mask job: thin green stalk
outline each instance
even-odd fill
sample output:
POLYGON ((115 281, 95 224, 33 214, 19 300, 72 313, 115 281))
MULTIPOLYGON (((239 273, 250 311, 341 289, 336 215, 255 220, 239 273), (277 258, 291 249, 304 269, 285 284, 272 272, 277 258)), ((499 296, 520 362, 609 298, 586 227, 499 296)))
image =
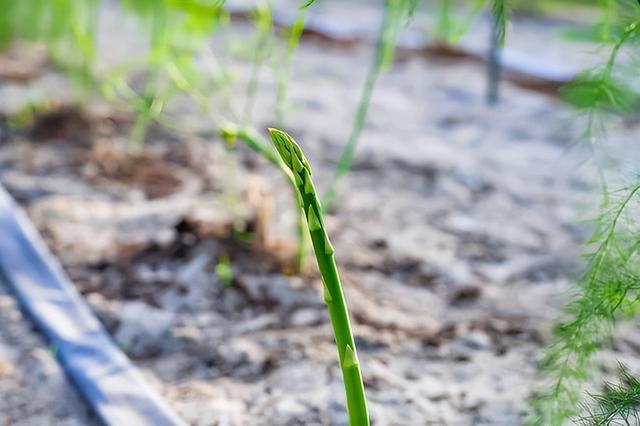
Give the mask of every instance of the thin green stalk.
POLYGON ((287 44, 286 52, 282 61, 278 61, 275 68, 278 80, 276 98, 276 122, 278 126, 284 126, 284 117, 287 107, 287 94, 290 69, 294 54, 299 44, 300 38, 304 29, 306 17, 306 13, 305 9, 300 9, 296 19, 291 27, 288 31, 287 44))
POLYGON ((601 30, 601 34, 600 35, 602 40, 606 41, 610 40, 611 34, 611 30, 616 12, 617 7, 616 0, 600 0, 600 5, 603 11, 601 30))
MULTIPOLYGON (((280 127, 284 125, 284 119, 287 108, 288 86, 290 70, 294 55, 298 47, 305 26, 306 16, 306 10, 303 6, 298 12, 296 19, 293 24, 288 30, 286 51, 283 59, 274 64, 274 69, 277 79, 276 106, 276 125, 280 127)), ((297 246, 295 258, 296 268, 299 272, 304 269, 304 262, 306 257, 308 244, 307 227, 304 211, 298 216, 297 233, 297 246)))
POLYGON ((253 65, 247 86, 244 109, 244 125, 251 123, 260 74, 264 62, 268 56, 273 27, 272 14, 273 13, 271 1, 266 1, 259 4, 256 11, 256 24, 259 30, 253 65))
POLYGON ((353 162, 358 141, 364 127, 368 113, 371 98, 378 78, 382 69, 376 65, 371 68, 368 73, 354 122, 348 141, 344 147, 332 181, 329 187, 326 191, 323 197, 323 204, 330 210, 336 195, 336 188, 339 183, 350 170, 353 162))
MULTIPOLYGON (((246 127, 241 127, 231 124, 223 126, 221 132, 222 136, 225 141, 232 141, 236 139, 243 141, 249 147, 277 167, 284 173, 291 185, 295 199, 298 201, 298 192, 294 176, 289 168, 285 165, 281 159, 269 145, 254 131, 246 127)), ((301 271, 304 266, 304 259, 306 252, 307 239, 306 235, 307 231, 307 221, 305 217, 304 211, 300 210, 298 215, 297 226, 297 246, 295 260, 295 267, 297 271, 301 271)))
POLYGON ((384 39, 382 35, 389 22, 389 13, 385 12, 383 20, 381 35, 377 43, 375 52, 373 62, 368 72, 351 131, 351 132, 341 154, 333 179, 323 197, 323 203, 326 209, 330 209, 336 195, 336 188, 340 181, 350 171, 353 161, 358 141, 365 124, 373 91, 383 67, 383 63, 384 53, 386 49, 384 39))
POLYGON ((452 12, 453 0, 441 0, 436 23, 435 36, 441 42, 452 44, 458 43, 461 38, 468 30, 477 16, 482 10, 485 5, 487 0, 474 0, 466 11, 463 16, 458 17, 452 12))
POLYGON ((132 130, 129 148, 130 152, 136 152, 140 151, 143 145, 148 127, 162 110, 163 102, 159 101, 157 93, 160 80, 160 70, 166 60, 167 50, 166 34, 167 32, 167 11, 163 0, 153 9, 151 28, 151 50, 149 54, 149 68, 147 80, 141 102, 138 105, 137 116, 132 130))
POLYGON ((494 105, 498 102, 499 94, 499 86, 501 70, 501 51, 504 44, 506 29, 507 16, 505 0, 494 0, 492 10, 492 19, 490 33, 490 45, 487 64, 487 79, 488 83, 487 92, 487 104, 494 105))
POLYGON ((610 77, 617 58, 619 52, 621 48, 628 39, 637 33, 638 27, 640 21, 634 21, 625 27, 622 33, 615 43, 608 60, 605 70, 605 74, 610 77))
POLYGON ((272 140, 282 160, 292 173, 299 196, 300 204, 306 215, 309 230, 317 262, 323 281, 324 300, 327 305, 333 328, 344 381, 350 426, 369 426, 369 419, 363 382, 347 308, 334 256, 334 250, 330 242, 324 223, 321 206, 316 194, 316 190, 311 179, 311 168, 298 145, 287 133, 274 129, 269 129, 272 140))
POLYGON ((233 101, 234 97, 232 90, 232 80, 227 68, 229 67, 228 60, 223 54, 218 53, 218 57, 224 58, 220 61, 208 46, 203 52, 205 63, 209 72, 212 85, 210 89, 211 95, 217 101, 217 109, 224 111, 230 116, 233 121, 238 122, 240 114, 236 112, 236 109, 233 101))
POLYGON ((449 41, 451 38, 450 33, 451 35, 453 24, 452 26, 451 7, 451 0, 440 0, 440 6, 438 12, 436 26, 436 33, 437 37, 445 41, 449 41))
POLYGON ((290 175, 287 168, 282 163, 279 157, 256 132, 247 127, 238 126, 232 123, 228 123, 221 127, 221 134, 224 140, 227 142, 235 140, 236 138, 241 140, 248 146, 270 162, 290 175))
POLYGON ((492 14, 493 20, 494 30, 496 34, 496 40, 500 46, 504 45, 506 33, 507 22, 508 18, 507 5, 507 0, 493 0, 492 7, 492 14))
POLYGON ((76 84, 79 90, 80 99, 83 106, 87 104, 93 89, 94 79, 92 68, 96 58, 96 38, 97 34, 100 0, 86 0, 75 5, 75 17, 71 24, 72 44, 60 46, 59 53, 63 56, 62 49, 69 49, 74 51, 79 57, 69 65, 68 63, 71 78, 76 84))
POLYGON ((326 210, 330 209, 336 194, 336 188, 340 181, 348 172, 351 168, 359 139, 365 124, 373 92, 379 76, 384 69, 391 63, 396 40, 404 20, 412 14, 416 4, 416 0, 386 0, 383 18, 372 64, 368 72, 351 131, 347 142, 344 147, 332 181, 322 198, 326 210))

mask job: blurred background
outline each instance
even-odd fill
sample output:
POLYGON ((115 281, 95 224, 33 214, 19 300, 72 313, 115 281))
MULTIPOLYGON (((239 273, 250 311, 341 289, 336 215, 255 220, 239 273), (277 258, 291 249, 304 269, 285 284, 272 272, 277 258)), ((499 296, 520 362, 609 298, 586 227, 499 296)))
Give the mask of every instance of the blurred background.
MULTIPOLYGON (((117 344, 181 418, 192 425, 347 425, 342 379, 316 265, 287 180, 267 138, 267 127, 286 129, 299 142, 313 168, 315 183, 324 197, 325 218, 345 287, 374 425, 479 425, 560 424, 585 411, 573 397, 603 390, 603 380, 616 380, 619 362, 639 372, 640 329, 629 321, 611 332, 618 308, 568 311, 568 316, 599 315, 597 326, 573 333, 593 340, 564 346, 567 361, 548 374, 540 362, 564 336, 552 330, 566 303, 596 287, 581 287, 589 236, 600 242, 603 230, 617 229, 607 209, 637 181, 639 116, 637 42, 640 7, 635 1, 318 0, 304 7, 299 1, 131 0, 0 0, 0 184, 20 203, 72 281, 117 344), (536 398, 565 375, 572 389, 556 388, 547 401, 536 398)), ((56 360, 56 351, 25 316, 6 282, 0 283, 0 425, 84 425, 99 424, 56 360)), ((633 213, 624 213, 629 238, 620 244, 634 260, 638 242, 633 213)), ((603 298, 635 290, 637 281, 617 287, 603 298)), ((634 299, 623 314, 633 317, 638 306, 634 299)))

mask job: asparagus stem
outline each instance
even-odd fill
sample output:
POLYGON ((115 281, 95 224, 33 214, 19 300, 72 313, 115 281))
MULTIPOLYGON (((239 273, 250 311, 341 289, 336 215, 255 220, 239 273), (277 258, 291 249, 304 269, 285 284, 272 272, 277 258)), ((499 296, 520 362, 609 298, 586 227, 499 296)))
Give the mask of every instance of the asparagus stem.
POLYGON ((332 180, 322 199, 325 209, 329 212, 335 199, 338 186, 344 177, 349 173, 355 156, 358 143, 365 126, 373 93, 379 77, 392 61, 396 42, 403 24, 412 14, 418 0, 385 0, 385 8, 378 36, 373 59, 366 78, 348 140, 344 146, 332 180))
POLYGON ((347 308, 334 256, 334 250, 331 244, 323 222, 322 210, 311 177, 311 168, 298 145, 287 133, 274 129, 269 129, 272 140, 285 165, 291 170, 298 193, 302 208, 306 214, 308 226, 317 262, 323 281, 323 298, 328 307, 334 333, 345 387, 350 426, 369 426, 369 419, 363 382, 347 308))
MULTIPOLYGON (((248 146, 281 170, 290 182, 296 199, 298 196, 298 192, 293 174, 280 158, 259 135, 247 127, 239 127, 232 124, 228 124, 221 129, 222 137, 228 139, 232 140, 236 138, 244 142, 248 146)), ((304 267, 304 261, 308 243, 305 234, 307 231, 307 222, 304 212, 300 211, 298 216, 297 225, 297 245, 295 257, 295 268, 299 273, 304 267)))

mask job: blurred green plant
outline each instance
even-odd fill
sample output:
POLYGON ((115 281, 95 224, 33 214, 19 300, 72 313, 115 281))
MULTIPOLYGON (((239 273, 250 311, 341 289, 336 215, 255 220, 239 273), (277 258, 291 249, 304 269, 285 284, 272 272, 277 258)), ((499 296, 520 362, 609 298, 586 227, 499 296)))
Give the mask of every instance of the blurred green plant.
POLYGON ((640 34, 640 20, 634 20, 623 27, 613 39, 613 47, 606 63, 602 68, 584 72, 562 90, 563 95, 565 100, 582 112, 587 112, 590 117, 589 123, 591 126, 595 113, 610 112, 617 114, 624 114, 632 110, 633 105, 637 106, 640 96, 627 84, 623 78, 617 76, 614 72, 621 48, 627 43, 636 42, 640 34))
POLYGON ((100 0, 0 0, 0 49, 15 39, 21 39, 43 43, 47 48, 49 55, 53 62, 66 71, 72 81, 80 91, 82 101, 87 101, 91 93, 94 82, 92 68, 95 62, 96 50, 97 17, 100 4, 100 0))
POLYGON ((284 30, 283 37, 286 41, 286 45, 281 54, 277 59, 273 61, 273 68, 276 75, 277 82, 276 105, 276 124, 280 127, 284 126, 284 122, 285 114, 288 108, 288 84, 290 77, 290 70, 294 55, 298 47, 305 25, 306 15, 305 6, 297 12, 295 20, 292 25, 284 30))
POLYGON ((332 180, 323 197, 323 203, 326 209, 330 209, 336 195, 337 186, 351 168, 359 139, 366 123, 369 107, 375 86, 381 73, 390 66, 393 60, 394 52, 398 37, 402 29, 413 15, 418 0, 385 0, 385 9, 376 44, 373 60, 367 75, 349 137, 342 150, 341 155, 332 180))
POLYGON ((47 111, 51 108, 48 102, 29 101, 18 111, 7 119, 8 124, 13 128, 20 129, 25 129, 31 127, 34 123, 37 117, 47 111))
MULTIPOLYGON (((577 283, 577 292, 566 305, 563 316, 553 329, 554 339, 546 350, 541 366, 547 380, 547 388, 531 400, 532 412, 528 424, 559 426, 573 416, 580 415, 583 384, 594 372, 594 356, 611 336, 617 322, 640 312, 640 249, 637 195, 640 190, 640 178, 634 176, 631 185, 619 191, 609 193, 604 171, 595 159, 603 190, 603 202, 600 209, 601 213, 595 222, 595 231, 586 246, 595 249, 587 254, 585 271, 577 283)), ((615 7, 617 19, 610 18, 607 40, 612 44, 611 51, 604 66, 582 74, 563 90, 564 98, 580 112, 587 114, 588 121, 586 133, 587 145, 593 150, 596 144, 604 145, 605 140, 594 133, 596 118, 603 114, 623 115, 638 107, 638 96, 626 82, 624 74, 615 74, 621 50, 626 44, 636 42, 639 34, 640 8, 635 2, 621 1, 615 7)))
POLYGON ((640 190, 640 181, 618 192, 607 193, 601 208, 602 212, 595 224, 596 228, 587 245, 596 249, 586 255, 587 268, 577 283, 578 292, 565 307, 563 319, 554 326, 554 341, 547 349, 542 365, 546 379, 550 381, 547 390, 537 395, 532 404, 534 416, 528 424, 537 425, 561 425, 579 409, 582 384, 593 371, 593 356, 611 335, 616 321, 621 317, 630 317, 640 311, 640 255, 639 224, 635 218, 638 211, 637 195, 640 190))
MULTIPOLYGON (((507 18, 507 14, 506 1, 500 0, 474 0, 469 2, 463 2, 464 8, 460 8, 461 4, 452 0, 440 0, 436 14, 435 38, 443 42, 449 44, 455 44, 459 42, 462 37, 470 28, 474 21, 486 6, 489 1, 491 1, 494 10, 500 11, 500 19, 503 24, 501 28, 506 28, 507 18)), ((503 30, 503 34, 507 31, 503 30)))
POLYGON ((202 89, 204 82, 196 61, 206 45, 208 39, 215 29, 229 21, 228 13, 224 8, 224 0, 199 1, 195 0, 121 0, 123 8, 137 17, 142 26, 150 32, 150 45, 145 68, 146 84, 141 94, 137 93, 121 81, 113 92, 121 96, 133 106, 137 116, 131 133, 132 149, 139 150, 143 143, 148 126, 158 119, 169 99, 178 94, 185 93, 192 97, 203 107, 207 105, 208 100, 202 89))
POLYGON ((219 257, 218 262, 215 268, 215 272, 217 276, 220 280, 224 288, 230 287, 233 281, 234 276, 233 269, 231 265, 231 261, 227 255, 223 255, 219 257))
POLYGON ((273 19, 273 5, 271 0, 259 0, 253 14, 257 31, 251 44, 252 67, 246 90, 242 124, 246 125, 252 121, 253 110, 261 71, 268 58, 273 54, 275 39, 273 19))
POLYGON ((301 149, 289 134, 276 129, 269 129, 272 140, 282 160, 292 173, 298 194, 298 198, 301 209, 305 212, 309 231, 323 283, 324 300, 327 305, 333 328, 345 387, 350 426, 369 426, 369 419, 367 405, 361 373, 347 307, 334 256, 334 249, 331 243, 325 227, 320 203, 316 194, 316 190, 311 179, 311 168, 301 149))
MULTIPOLYGON (((327 210, 331 209, 339 183, 350 170, 354 159, 358 143, 365 125, 374 89, 381 74, 392 63, 395 49, 402 28, 406 26, 412 17, 418 4, 418 0, 385 0, 385 10, 379 32, 372 63, 367 75, 349 136, 343 148, 332 180, 323 197, 323 204, 327 210)), ((457 42, 471 24, 475 16, 479 13, 489 0, 474 0, 471 5, 470 11, 461 22, 454 20, 452 13, 452 0, 441 0, 436 25, 436 35, 448 43, 457 42)), ((491 0, 497 31, 499 43, 504 43, 508 18, 507 11, 507 0, 491 0)))
POLYGON ((496 33, 496 38, 500 45, 504 44, 506 34, 508 18, 507 0, 493 0, 492 5, 492 13, 494 20, 495 31, 496 33))

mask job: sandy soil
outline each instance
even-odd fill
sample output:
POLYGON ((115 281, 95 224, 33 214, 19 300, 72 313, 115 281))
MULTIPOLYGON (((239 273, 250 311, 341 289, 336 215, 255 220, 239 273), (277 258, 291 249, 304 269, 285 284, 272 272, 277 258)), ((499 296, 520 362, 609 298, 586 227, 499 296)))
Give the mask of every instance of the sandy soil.
MULTIPOLYGON (((513 425, 521 423, 527 399, 536 385, 536 363, 577 265, 576 260, 588 227, 575 225, 593 203, 588 170, 577 168, 579 157, 570 147, 583 128, 572 112, 555 99, 505 84, 502 103, 491 109, 484 104, 484 71, 478 64, 412 57, 394 65, 380 80, 354 168, 340 188, 335 208, 327 217, 351 310, 374 425, 513 425)), ((312 263, 301 277, 288 273, 295 219, 286 182, 269 164, 241 145, 229 157, 219 142, 196 136, 210 125, 176 106, 171 113, 193 132, 183 136, 155 128, 141 160, 126 156, 127 120, 115 110, 94 107, 87 120, 95 129, 88 139, 83 117, 67 112, 61 115, 71 123, 52 133, 45 119, 42 138, 11 134, 0 146, 0 181, 25 207, 64 267, 119 344, 187 422, 198 425, 346 425, 342 386, 328 318, 320 294, 320 283, 312 263), (234 278, 228 287, 215 272, 219 260, 229 256, 234 278), (249 243, 232 238, 233 221, 258 236, 249 243), (237 191, 222 190, 232 182, 237 191)), ((339 47, 306 40, 296 58, 290 87, 291 103, 285 126, 300 142, 315 170, 318 187, 325 188, 348 132, 371 52, 369 46, 339 47)), ((33 333, 5 290, 0 290, 0 391, 11 398, 0 400, 0 424, 87 424, 91 421, 42 339, 33 333)), ((43 90, 65 90, 49 69, 27 85, 1 81, 0 108, 10 112, 19 98, 43 90)), ((265 71, 255 110, 261 128, 271 124, 274 80, 265 71)), ((615 349, 615 356, 629 361, 640 335, 632 326, 615 349)))

